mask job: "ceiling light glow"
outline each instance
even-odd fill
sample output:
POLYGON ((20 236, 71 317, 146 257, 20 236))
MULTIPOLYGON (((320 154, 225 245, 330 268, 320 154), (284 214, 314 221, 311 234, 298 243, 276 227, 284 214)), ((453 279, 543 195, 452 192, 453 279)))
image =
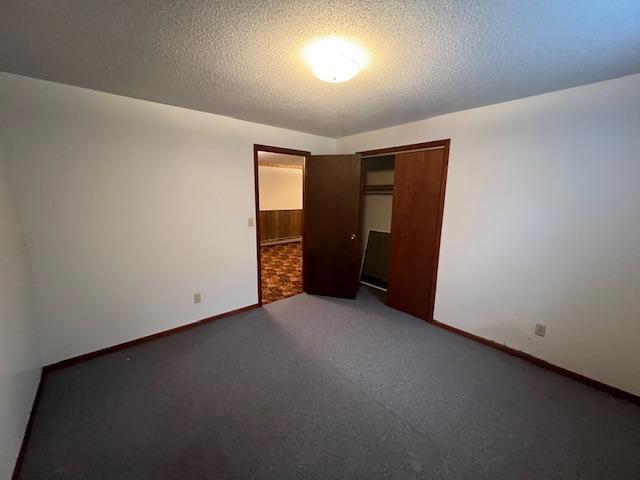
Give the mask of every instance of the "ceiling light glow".
POLYGON ((320 80, 331 83, 340 83, 348 81, 357 75, 367 62, 367 54, 360 46, 351 41, 341 38, 332 37, 317 40, 310 44, 304 51, 304 57, 314 75, 320 80))

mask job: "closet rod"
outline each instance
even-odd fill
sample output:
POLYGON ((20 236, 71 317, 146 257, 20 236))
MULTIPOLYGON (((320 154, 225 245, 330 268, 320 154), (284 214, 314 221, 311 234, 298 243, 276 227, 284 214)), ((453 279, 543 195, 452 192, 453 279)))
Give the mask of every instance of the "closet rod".
POLYGON ((403 153, 408 153, 424 151, 431 150, 435 150, 444 149, 444 146, 434 146, 436 147, 420 148, 412 149, 408 150, 396 151, 389 153, 382 153, 370 155, 363 155, 360 157, 364 159, 369 158, 391 156, 403 153))

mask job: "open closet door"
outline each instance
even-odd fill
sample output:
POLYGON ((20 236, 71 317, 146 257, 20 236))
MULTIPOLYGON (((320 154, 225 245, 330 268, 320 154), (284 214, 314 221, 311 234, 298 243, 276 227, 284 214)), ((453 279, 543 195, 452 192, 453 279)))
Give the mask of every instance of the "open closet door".
POLYGON ((396 154, 394 171, 394 195, 392 211, 391 239, 387 304, 392 307, 429 321, 433 320, 437 268, 448 156, 448 151, 444 148, 396 154))
POLYGON ((360 228, 362 183, 361 170, 362 161, 359 155, 326 155, 306 157, 305 165, 304 194, 303 258, 303 290, 310 294, 350 298, 355 298, 359 287, 359 272, 361 252, 360 228))

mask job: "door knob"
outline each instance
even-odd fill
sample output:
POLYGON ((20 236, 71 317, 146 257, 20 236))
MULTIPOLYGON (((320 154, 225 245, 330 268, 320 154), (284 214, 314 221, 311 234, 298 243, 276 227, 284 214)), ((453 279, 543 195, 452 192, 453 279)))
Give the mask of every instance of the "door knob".
POLYGON ((353 232, 350 236, 350 240, 353 240, 351 241, 355 240, 356 236, 355 232, 354 234, 353 232))

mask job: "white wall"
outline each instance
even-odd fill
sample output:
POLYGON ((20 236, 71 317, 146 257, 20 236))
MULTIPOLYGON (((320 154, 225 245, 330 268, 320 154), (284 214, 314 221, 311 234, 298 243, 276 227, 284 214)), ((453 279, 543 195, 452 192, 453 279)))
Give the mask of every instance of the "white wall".
MULTIPOLYGON (((191 322, 215 314, 257 302, 255 232, 246 222, 254 213, 252 166, 254 142, 309 151, 318 154, 335 152, 336 142, 332 139, 6 74, 0 74, 0 133, 31 258, 36 304, 41 318, 38 331, 42 359, 45 364, 191 322), (192 305, 192 293, 203 292, 203 304, 192 305)), ((640 395, 640 223, 640 134, 640 74, 615 80, 453 114, 337 140, 337 151, 344 153, 451 137, 452 141, 435 314, 438 320, 518 349, 609 384, 640 395), (548 324, 546 338, 532 335, 535 322, 548 324)), ((27 357, 25 370, 26 398, 33 394, 36 361, 27 357)), ((11 348, 19 343, 3 333, 11 348)))
POLYGON ((437 320, 533 354, 550 362, 636 394, 640 394, 640 144, 640 74, 596 84, 452 114, 400 126, 338 139, 337 152, 346 153, 451 137, 451 147, 435 313, 437 320), (536 321, 548 325, 546 338, 532 335, 536 321))
POLYGON ((259 166, 259 192, 260 210, 289 210, 302 209, 303 195, 303 169, 266 166, 259 166))
POLYGON ((363 233, 366 237, 368 230, 379 230, 389 232, 391 229, 392 207, 393 199, 392 195, 366 195, 364 199, 364 210, 363 233))
POLYGON ((0 479, 10 478, 23 437, 26 425, 40 377, 40 363, 36 350, 35 327, 36 315, 33 303, 31 282, 25 246, 12 200, 9 194, 3 151, 0 144, 0 479))
POLYGON ((47 364, 185 324, 257 302, 255 229, 248 226, 248 218, 254 216, 253 143, 264 144, 328 154, 335 152, 335 140, 199 112, 7 74, 0 74, 0 123, 18 203, 31 255, 36 301, 41 318, 39 332, 41 355, 47 364), (203 294, 203 303, 194 306, 192 296, 195 291, 203 294))

